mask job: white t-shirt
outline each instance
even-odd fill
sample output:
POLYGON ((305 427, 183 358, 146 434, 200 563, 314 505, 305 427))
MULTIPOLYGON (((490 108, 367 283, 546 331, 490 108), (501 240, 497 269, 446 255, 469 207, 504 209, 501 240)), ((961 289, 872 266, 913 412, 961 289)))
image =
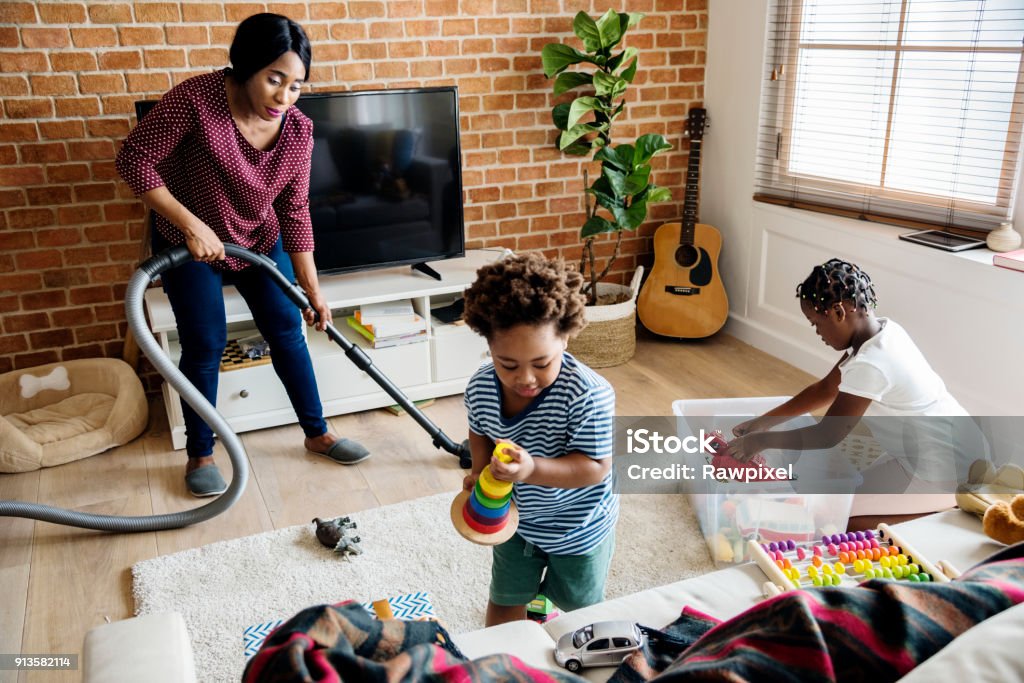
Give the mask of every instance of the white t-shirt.
POLYGON ((841 379, 838 391, 866 398, 872 401, 865 413, 864 423, 887 453, 898 460, 912 477, 933 482, 952 482, 957 480, 957 468, 965 470, 974 459, 984 456, 976 442, 977 429, 967 412, 948 391, 943 381, 932 368, 904 329, 894 321, 880 317, 881 330, 840 363, 841 379))

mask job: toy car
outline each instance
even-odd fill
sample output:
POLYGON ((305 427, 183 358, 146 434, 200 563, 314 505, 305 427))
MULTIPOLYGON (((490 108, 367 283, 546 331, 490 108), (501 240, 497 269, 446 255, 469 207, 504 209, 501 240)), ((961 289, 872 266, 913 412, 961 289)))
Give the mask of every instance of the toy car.
POLYGON ((645 641, 645 637, 636 624, 628 621, 606 621, 591 624, 561 636, 557 642, 554 656, 557 663, 573 673, 584 667, 601 666, 616 666, 633 652, 641 648, 645 641))

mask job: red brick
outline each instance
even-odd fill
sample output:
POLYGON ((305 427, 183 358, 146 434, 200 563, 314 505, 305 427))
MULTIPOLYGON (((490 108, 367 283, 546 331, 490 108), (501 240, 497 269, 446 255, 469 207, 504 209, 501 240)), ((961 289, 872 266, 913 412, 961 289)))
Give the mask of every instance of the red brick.
POLYGON ((140 69, 142 66, 142 58, 140 50, 110 51, 101 53, 98 60, 100 70, 119 71, 133 69, 140 69))
POLYGON ((18 167, 0 167, 0 187, 22 187, 43 183, 42 167, 38 166, 20 166, 18 167))
POLYGON ((509 33, 510 29, 510 21, 504 18, 496 19, 487 19, 481 18, 477 23, 477 31, 478 35, 505 35, 509 33))
POLYGON ((95 55, 90 52, 61 51, 50 53, 50 61, 53 71, 82 71, 95 70, 97 67, 97 60, 95 55))
MULTIPOLYGON (((104 357, 121 357, 120 351, 110 355, 106 354, 102 345, 98 344, 88 344, 90 345, 80 346, 68 347, 61 350, 61 360, 66 362, 71 360, 87 358, 104 357)), ((155 391, 159 392, 159 387, 155 391)))
POLYGON ((442 35, 448 36, 453 35, 474 35, 476 31, 475 21, 471 19, 445 19, 442 25, 442 35))
POLYGON ((104 94, 124 92, 125 88, 124 76, 120 74, 106 74, 84 73, 79 75, 79 82, 80 90, 83 94, 88 93, 95 93, 104 94))
MULTIPOLYGON (((0 208, 7 208, 25 206, 26 202, 25 192, 19 188, 18 189, 0 190, 0 208)), ((0 232, 0 251, 17 247, 12 244, 5 243, 5 237, 10 238, 11 233, 0 232)))
POLYGON ((100 23, 123 24, 132 22, 132 17, 131 6, 127 4, 94 4, 89 7, 89 16, 92 23, 100 23))
POLYGON ((115 185, 112 183, 93 183, 89 184, 77 185, 73 187, 75 201, 82 202, 93 202, 109 200, 114 198, 115 194, 115 185))
POLYGON ((109 115, 115 115, 119 114, 128 115, 133 115, 135 112, 134 102, 141 98, 137 95, 106 95, 101 97, 101 103, 102 113, 109 115))
POLYGON ((220 67, 226 65, 229 61, 228 54, 228 50, 224 48, 208 48, 206 49, 194 49, 189 51, 188 55, 189 65, 194 67, 207 66, 220 67))
POLYGON ((29 94, 29 84, 23 76, 5 76, 0 78, 0 96, 6 97, 11 96, 21 96, 29 94))
POLYGON ((121 45, 126 46, 135 46, 150 47, 164 44, 165 40, 164 30, 160 27, 146 26, 120 26, 117 31, 117 36, 121 45))
POLYGON ((74 78, 69 75, 31 75, 30 80, 33 95, 72 95, 77 94, 76 86, 74 78))
POLYGON ((85 205, 77 204, 70 206, 63 206, 58 209, 58 222, 62 225, 80 225, 87 223, 99 222, 102 218, 101 205, 97 204, 89 204, 85 205))
POLYGON ((29 334, 29 342, 32 348, 38 351, 53 348, 62 348, 73 343, 74 339, 74 335, 70 330, 64 329, 50 329, 43 331, 29 334))
POLYGON ((206 23, 219 22, 224 20, 224 7, 219 3, 183 3, 181 7, 182 17, 185 22, 200 23, 206 23))
POLYGON ((16 146, 12 144, 4 144, 0 146, 0 165, 16 165, 18 162, 18 151, 16 146))
POLYGON ((0 26, 0 48, 17 48, 21 46, 20 39, 17 28, 12 26, 0 26))
POLYGON ((35 352, 17 355, 13 359, 15 369, 21 369, 30 368, 51 363, 57 362, 60 358, 55 350, 47 350, 45 351, 35 352))
POLYGON ((75 47, 84 48, 109 47, 117 46, 118 42, 117 37, 117 33, 114 28, 102 27, 104 28, 71 28, 71 39, 75 47))
POLYGON ((400 38, 404 37, 404 28, 401 24, 396 22, 383 21, 381 22, 374 22, 369 25, 368 33, 371 40, 384 40, 400 38))
POLYGON ((355 0, 348 3, 348 8, 351 18, 356 19, 363 19, 381 17, 386 17, 386 4, 383 2, 371 2, 355 0))
POLYGON ((437 36, 441 35, 441 26, 439 21, 435 20, 414 20, 405 22, 406 35, 410 37, 424 37, 437 36))
POLYGON ((86 20, 86 15, 85 6, 81 4, 63 3, 44 2, 37 4, 39 15, 43 23, 56 24, 84 23, 86 20))
POLYGON ((7 73, 20 72, 43 72, 47 71, 48 67, 46 56, 44 52, 18 52, 14 53, 4 53, 4 70, 7 73))
POLYGON ((459 39, 445 39, 443 40, 432 40, 427 42, 427 54, 433 58, 449 56, 457 56, 461 54, 459 39))
POLYGON ((84 123, 81 121, 69 121, 42 121, 38 123, 39 132, 44 139, 67 139, 84 137, 84 123))
POLYGON ((146 49, 144 52, 144 62, 146 68, 168 68, 183 67, 185 64, 185 53, 183 49, 146 49))
POLYGON ((166 43, 169 45, 206 45, 210 44, 209 33, 206 26, 166 26, 166 43))
POLYGON ((84 308, 74 308, 52 311, 51 316, 54 326, 67 327, 76 327, 89 324, 95 322, 95 317, 91 306, 84 308))
POLYGON ((76 288, 70 289, 70 302, 74 305, 104 303, 115 300, 112 288, 108 285, 95 286, 76 288))
POLYGON ((115 118, 92 118, 87 121, 87 132, 90 137, 109 137, 117 139, 122 139, 127 135, 131 127, 129 120, 123 117, 115 118))
POLYGON ((21 334, 16 335, 10 335, 0 336, 0 355, 8 355, 23 352, 29 349, 27 338, 21 334))
POLYGON ((107 252, 105 246, 89 246, 87 247, 70 248, 63 250, 63 258, 65 263, 69 265, 85 265, 103 263, 107 261, 107 252))
POLYGON ((466 39, 462 41, 462 48, 461 53, 465 55, 472 54, 481 54, 494 52, 494 40, 490 38, 479 38, 477 39, 466 39))
POLYGON ((510 65, 508 59, 502 58, 484 58, 480 60, 481 71, 488 72, 507 71, 510 65))
POLYGON ((125 220, 144 217, 144 206, 139 202, 132 202, 130 203, 117 204, 109 203, 103 205, 104 219, 108 221, 125 220))
POLYGON ((170 85, 170 80, 168 74, 164 73, 129 73, 127 76, 128 90, 131 92, 149 92, 162 93, 169 89, 170 85))
POLYGON ((25 144, 21 146, 22 161, 25 163, 41 163, 58 162, 67 160, 67 152, 63 142, 50 142, 49 143, 29 144, 25 144))
POLYGON ((283 2, 279 3, 268 3, 266 11, 272 13, 280 14, 285 16, 300 23, 306 20, 307 16, 305 3, 283 2))
MULTIPOLYGON (((50 230, 41 230, 36 233, 36 239, 39 247, 57 247, 80 243, 81 241, 81 234, 79 230, 72 228, 58 228, 50 230)), ((55 286, 48 283, 47 286, 55 286)))
POLYGON ((352 46, 353 59, 364 61, 384 60, 387 56, 387 46, 383 43, 378 42, 374 43, 370 43, 356 44, 352 46))
POLYGON ((418 77, 441 77, 443 69, 443 62, 439 61, 427 61, 416 61, 412 63, 411 76, 418 77))
POLYGON ((0 22, 5 23, 15 23, 19 24, 32 23, 37 23, 37 19, 34 4, 36 3, 18 2, 5 2, 0 5, 0 22))
POLYGON ((7 212, 7 219, 8 227, 18 230, 22 228, 44 228, 54 224, 54 218, 53 209, 42 207, 27 209, 12 209, 7 212))
POLYGON ((389 62, 379 62, 374 64, 374 75, 376 79, 384 80, 409 77, 409 66, 407 62, 401 61, 393 61, 389 62))
POLYGON ((72 158, 81 160, 94 159, 113 159, 115 155, 113 142, 108 140, 90 140, 88 141, 73 141, 68 143, 69 151, 72 158))
POLYGON ((91 117, 99 115, 99 98, 94 96, 88 97, 60 97, 53 102, 58 117, 91 117))
POLYGON ((237 23, 253 14, 264 11, 262 4, 242 3, 231 3, 224 6, 226 19, 231 22, 237 23))
POLYGON ((71 43, 69 31, 65 28, 23 28, 21 31, 21 37, 23 44, 26 48, 63 48, 68 47, 71 43))
MULTIPOLYGON (((49 319, 45 313, 36 312, 34 313, 26 313, 18 315, 5 315, 3 321, 3 328, 6 333, 24 332, 30 332, 49 327, 50 323, 49 319)), ((4 278, 17 278, 18 275, 0 275, 0 281, 4 278)), ((27 277, 38 279, 40 276, 34 273, 27 277)))
MULTIPOLYGON (((16 273, 14 274, 6 274, 0 275, 0 291, 5 292, 21 292, 32 291, 40 289, 42 284, 42 279, 39 273, 16 273)), ((6 329, 12 329, 8 326, 10 318, 7 318, 4 323, 6 329)))
POLYGON ((49 268, 58 268, 62 266, 62 260, 61 255, 57 250, 49 249, 17 253, 15 257, 17 265, 20 270, 39 270, 49 268))
MULTIPOLYGON (((93 180, 99 181, 106 180, 121 180, 117 172, 115 163, 112 159, 105 161, 95 161, 92 165, 92 172, 93 180)), ((130 192, 127 196, 131 197, 130 192)))
POLYGON ((64 164, 59 166, 48 166, 46 172, 47 180, 53 183, 83 181, 91 179, 91 174, 87 164, 64 164))
POLYGON ((135 21, 142 23, 156 23, 177 22, 181 19, 178 3, 135 3, 135 21))
POLYGON ((14 119, 31 119, 52 117, 53 113, 53 103, 51 99, 33 98, 35 99, 21 98, 8 98, 4 100, 4 109, 8 117, 14 119))
MULTIPOLYGON (((96 226, 89 226, 84 229, 86 240, 91 243, 100 243, 107 244, 111 242, 118 242, 128 239, 128 232, 124 224, 116 223, 96 226)), ((104 184, 94 186, 96 187, 108 187, 104 184)), ((79 191, 77 186, 75 189, 76 195, 79 191)), ((137 250, 137 245, 132 246, 137 250)), ((79 186, 82 187, 93 187, 91 186, 79 186)))
MULTIPOLYGON (((315 20, 346 19, 348 15, 345 3, 339 2, 327 2, 321 3, 313 2, 308 4, 310 19, 315 20)), ((389 2, 389 5, 397 3, 389 2)))
POLYGON ((315 47, 315 53, 313 58, 314 64, 342 61, 347 60, 350 54, 350 50, 347 44, 336 43, 327 41, 315 47))

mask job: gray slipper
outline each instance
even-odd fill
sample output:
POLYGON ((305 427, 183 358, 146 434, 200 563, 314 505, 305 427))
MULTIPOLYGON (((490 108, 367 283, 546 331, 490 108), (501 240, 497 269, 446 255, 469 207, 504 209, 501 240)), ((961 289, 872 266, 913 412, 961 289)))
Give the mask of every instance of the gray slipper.
POLYGON ((185 479, 188 490, 194 497, 207 497, 222 494, 227 488, 227 484, 215 464, 203 466, 187 473, 185 479))
POLYGON ((356 464, 369 458, 371 454, 366 448, 359 443, 346 438, 341 438, 332 445, 326 453, 316 453, 339 464, 348 465, 356 464))

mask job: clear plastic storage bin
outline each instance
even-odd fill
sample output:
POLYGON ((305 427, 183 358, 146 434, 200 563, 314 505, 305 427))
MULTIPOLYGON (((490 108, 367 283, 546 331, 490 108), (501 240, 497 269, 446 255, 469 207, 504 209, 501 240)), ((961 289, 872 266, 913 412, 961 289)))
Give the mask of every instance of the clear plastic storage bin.
MULTIPOLYGON (((768 451, 763 454, 770 467, 793 465, 796 481, 740 483, 698 479, 687 483, 687 494, 715 562, 721 566, 750 560, 746 540, 753 539, 768 541, 786 540, 803 541, 846 530, 855 489, 862 482, 859 472, 835 451, 768 451)), ((787 401, 788 396, 731 399, 677 400, 672 405, 682 433, 697 433, 700 429, 721 431, 726 439, 732 439, 732 427, 787 401)), ((811 416, 805 414, 775 428, 792 429, 815 423, 811 416)))

